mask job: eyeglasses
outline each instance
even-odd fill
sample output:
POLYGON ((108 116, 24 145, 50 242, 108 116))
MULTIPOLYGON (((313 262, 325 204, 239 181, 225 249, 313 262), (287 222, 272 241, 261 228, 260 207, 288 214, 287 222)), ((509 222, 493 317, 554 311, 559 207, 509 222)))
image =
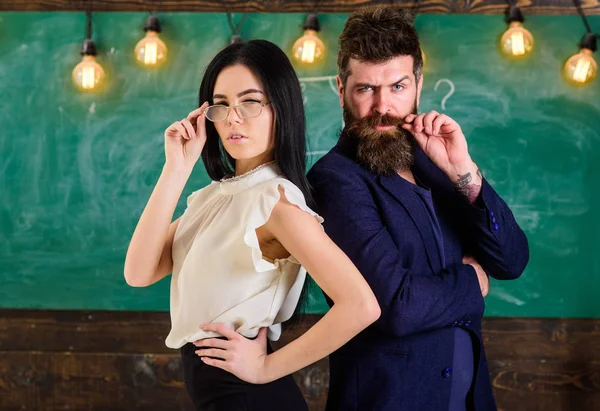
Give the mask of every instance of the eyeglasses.
POLYGON ((220 104, 209 106, 204 110, 207 119, 213 122, 218 122, 223 121, 228 117, 230 108, 234 108, 237 114, 240 118, 254 118, 260 115, 264 106, 271 104, 271 102, 262 103, 254 101, 246 101, 232 107, 220 104))

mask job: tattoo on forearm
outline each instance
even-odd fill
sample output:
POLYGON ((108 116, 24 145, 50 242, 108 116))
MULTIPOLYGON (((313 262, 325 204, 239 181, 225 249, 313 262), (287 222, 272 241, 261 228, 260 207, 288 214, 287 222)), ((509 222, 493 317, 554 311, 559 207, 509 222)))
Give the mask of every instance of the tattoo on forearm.
POLYGON ((455 182, 456 189, 460 189, 464 187, 469 184, 472 180, 471 173, 469 172, 463 175, 459 175, 459 179, 455 182))
POLYGON ((454 183, 456 190, 461 194, 468 200, 470 204, 474 204, 477 200, 481 191, 481 185, 482 175, 479 169, 477 169, 478 183, 472 183, 473 179, 470 172, 463 175, 458 175, 459 179, 454 183))

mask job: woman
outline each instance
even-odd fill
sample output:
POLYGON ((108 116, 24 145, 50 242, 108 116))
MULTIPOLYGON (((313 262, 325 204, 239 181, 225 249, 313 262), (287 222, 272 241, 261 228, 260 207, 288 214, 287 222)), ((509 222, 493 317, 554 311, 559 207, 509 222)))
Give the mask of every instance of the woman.
POLYGON ((181 350, 186 388, 198 410, 307 410, 306 404, 290 374, 329 355, 378 318, 380 311, 374 295, 361 275, 347 257, 325 234, 320 224, 323 220, 312 211, 309 186, 305 177, 305 119, 300 85, 292 66, 283 52, 271 42, 256 40, 243 44, 231 45, 219 53, 208 66, 200 90, 199 107, 182 120, 172 124, 165 132, 166 161, 160 177, 132 237, 125 263, 125 278, 131 286, 148 286, 171 273, 171 330, 166 340, 167 346, 181 350), (282 323, 289 319, 297 306, 306 275, 305 268, 334 303, 329 312, 302 336, 273 353, 266 339, 278 340, 282 323), (189 196, 184 214, 171 223, 176 205, 191 172, 200 155, 213 183, 189 196))

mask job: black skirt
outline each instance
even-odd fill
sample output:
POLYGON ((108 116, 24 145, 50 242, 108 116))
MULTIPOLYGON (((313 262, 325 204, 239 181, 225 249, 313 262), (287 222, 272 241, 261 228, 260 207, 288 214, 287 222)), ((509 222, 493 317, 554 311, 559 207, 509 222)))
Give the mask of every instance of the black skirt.
MULTIPOLYGON (((202 411, 307 411, 308 407, 302 394, 292 376, 287 376, 267 384, 253 384, 245 382, 227 371, 205 364, 195 352, 199 348, 189 343, 181 348, 181 352, 186 389, 196 409, 202 411)), ((268 343, 268 353, 274 352, 268 343)))

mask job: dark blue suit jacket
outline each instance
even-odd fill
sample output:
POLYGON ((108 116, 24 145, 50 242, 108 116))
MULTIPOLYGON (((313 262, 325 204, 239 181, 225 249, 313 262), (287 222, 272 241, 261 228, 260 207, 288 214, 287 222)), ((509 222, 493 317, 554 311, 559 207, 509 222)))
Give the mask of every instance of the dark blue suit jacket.
POLYGON ((317 162, 307 176, 314 189, 318 211, 325 218, 324 226, 327 233, 354 263, 369 283, 381 307, 381 317, 371 326, 330 356, 330 387, 327 410, 357 410, 400 411, 447 410, 451 383, 455 327, 462 327, 470 332, 474 341, 475 369, 474 402, 477 411, 496 409, 481 334, 481 320, 484 310, 484 302, 475 270, 472 266, 461 264, 463 255, 472 255, 493 278, 506 280, 518 278, 526 266, 529 256, 527 240, 506 204, 484 179, 479 206, 472 206, 456 192, 448 177, 417 147, 412 172, 421 185, 427 187, 434 206, 433 219, 419 196, 417 187, 399 176, 378 176, 356 162, 356 146, 352 139, 342 136, 336 147, 317 162))

